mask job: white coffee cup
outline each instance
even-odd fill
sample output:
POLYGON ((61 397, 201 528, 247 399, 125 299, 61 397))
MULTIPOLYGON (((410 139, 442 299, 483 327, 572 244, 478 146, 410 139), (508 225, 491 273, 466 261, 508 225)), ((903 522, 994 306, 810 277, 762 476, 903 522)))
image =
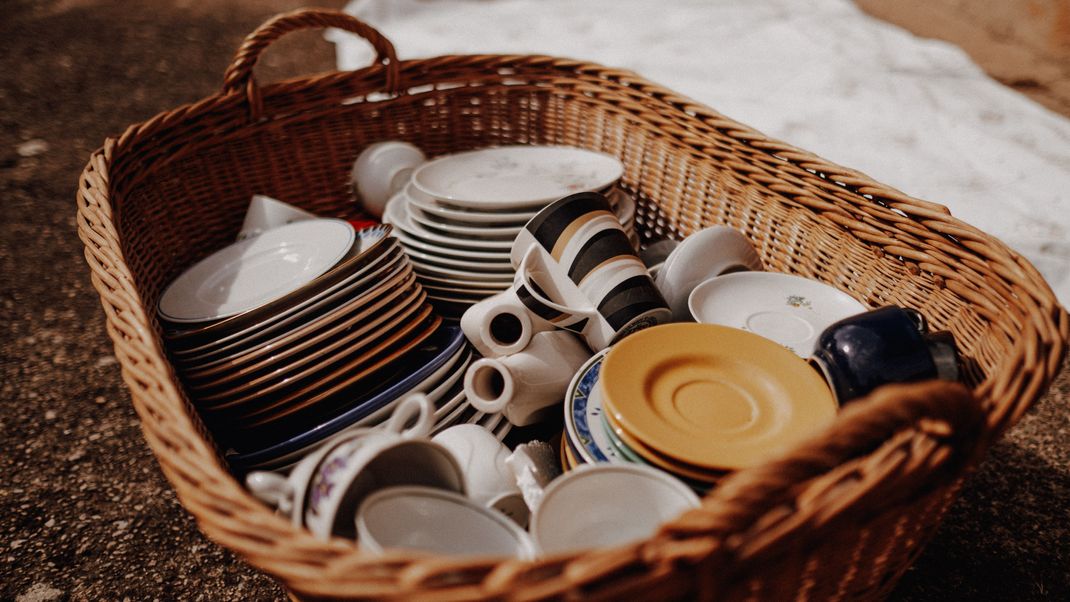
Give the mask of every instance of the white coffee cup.
POLYGON ((354 164, 351 175, 351 184, 359 196, 363 208, 374 217, 381 217, 389 199, 407 184, 414 169, 428 160, 418 147, 404 141, 384 141, 370 145, 362 151, 354 164))
POLYGON ((506 517, 461 495, 439 489, 415 486, 387 488, 372 494, 364 500, 356 514, 355 525, 361 547, 376 553, 391 549, 418 550, 447 555, 513 557, 523 559, 535 558, 535 547, 527 533, 506 517))
POLYGON ((490 358, 500 357, 521 351, 527 347, 534 334, 553 329, 554 325, 538 317, 525 307, 516 295, 515 289, 511 288, 486 298, 469 307, 461 317, 460 326, 467 338, 482 356, 490 358))
POLYGON ((325 539, 333 536, 355 538, 353 517, 361 501, 374 491, 387 487, 406 485, 430 486, 464 494, 465 488, 464 473, 449 450, 426 439, 433 426, 434 405, 422 394, 414 394, 401 401, 385 425, 353 431, 335 439, 302 461, 287 478, 272 472, 253 472, 245 480, 255 496, 289 513, 295 526, 305 526, 314 534, 325 539))
POLYGON ((511 452, 492 432, 477 424, 458 424, 445 429, 433 437, 432 441, 449 450, 457 461, 465 476, 466 489, 468 497, 478 503, 502 512, 523 528, 527 526, 530 513, 524 501, 512 470, 505 463, 511 452))
POLYGON ((675 321, 694 321, 688 307, 689 294, 702 282, 723 274, 738 271, 763 271, 761 259, 748 239, 741 232, 726 226, 713 226, 691 234, 672 250, 656 274, 655 283, 668 303, 675 321))
POLYGON ((498 358, 484 358, 472 363, 465 374, 465 391, 470 404, 478 410, 487 413, 501 413, 515 426, 526 426, 538 421, 550 410, 559 405, 575 372, 592 354, 574 334, 561 330, 536 333, 526 348, 518 353, 498 358))
POLYGON ((253 195, 247 210, 240 230, 237 239, 239 241, 259 235, 265 231, 291 223, 311 219, 317 219, 316 215, 284 202, 265 195, 253 195))
POLYGON ((666 522, 675 518, 688 509, 698 507, 700 502, 696 494, 682 482, 665 472, 648 466, 636 464, 596 464, 577 467, 551 482, 532 516, 530 531, 541 553, 546 555, 622 545, 650 537, 666 522))

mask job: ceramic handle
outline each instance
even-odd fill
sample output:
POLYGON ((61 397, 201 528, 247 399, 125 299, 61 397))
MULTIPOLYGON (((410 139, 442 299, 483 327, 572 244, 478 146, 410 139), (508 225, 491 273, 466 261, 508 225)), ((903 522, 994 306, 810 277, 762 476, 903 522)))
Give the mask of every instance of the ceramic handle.
POLYGON ((530 272, 532 267, 539 253, 538 247, 533 244, 525 252, 517 270, 514 285, 521 303, 536 315, 544 317, 548 315, 563 314, 571 319, 551 321, 557 327, 579 333, 588 320, 597 317, 597 312, 588 308, 573 308, 547 299, 533 283, 530 272))
POLYGON ((246 485, 257 498, 275 507, 287 516, 292 512, 294 492, 289 480, 277 473, 265 471, 257 471, 249 474, 246 478, 246 485))
POLYGON ((434 406, 427 396, 421 393, 416 393, 402 400, 393 413, 385 426, 386 430, 397 434, 406 439, 420 438, 425 437, 430 433, 434 425, 434 406), (415 419, 413 426, 406 428, 405 425, 415 419))

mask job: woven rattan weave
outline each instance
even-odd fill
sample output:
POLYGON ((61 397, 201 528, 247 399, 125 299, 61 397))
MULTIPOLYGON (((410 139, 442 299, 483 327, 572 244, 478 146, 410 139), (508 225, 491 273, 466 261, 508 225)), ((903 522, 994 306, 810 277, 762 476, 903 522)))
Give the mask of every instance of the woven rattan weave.
POLYGON ((953 218, 944 207, 916 199, 760 133, 629 72, 576 61, 542 56, 449 56, 399 62, 390 43, 373 29, 339 12, 300 11, 272 19, 247 39, 227 72, 223 92, 134 125, 91 156, 78 190, 78 228, 125 378, 148 441, 180 499, 209 537, 239 553, 302 598, 597 598, 802 599, 879 598, 886 594, 928 540, 972 463, 1044 393, 1064 357, 1068 318, 1035 268, 1002 243, 953 218), (919 309, 935 328, 952 331, 968 361, 967 387, 942 383, 887 387, 842 411, 831 430, 777 462, 732 474, 694 510, 641 544, 531 562, 367 554, 346 540, 319 541, 256 501, 227 470, 169 366, 154 309, 163 286, 190 264, 234 239, 250 194, 270 194, 324 215, 348 216, 356 212, 347 181, 350 165, 366 144, 385 139, 409 140, 432 155, 498 144, 568 144, 612 153, 625 162, 624 186, 640 200, 638 222, 645 239, 684 235, 711 224, 729 224, 749 236, 769 269, 797 274, 835 285, 871 307, 894 303, 919 309), (371 40, 379 59, 369 68, 260 86, 251 73, 259 55, 274 39, 297 28, 343 27, 371 40))

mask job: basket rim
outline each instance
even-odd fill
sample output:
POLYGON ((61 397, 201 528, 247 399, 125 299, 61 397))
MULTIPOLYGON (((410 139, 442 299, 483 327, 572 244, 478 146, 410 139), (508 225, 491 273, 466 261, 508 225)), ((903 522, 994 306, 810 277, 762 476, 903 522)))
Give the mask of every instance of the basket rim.
MULTIPOLYGON (((371 574, 409 563, 422 557, 396 554, 372 559, 346 542, 317 540, 270 513, 227 472, 186 406, 125 256, 111 200, 116 172, 123 171, 127 151, 180 124, 190 123, 211 112, 244 110, 245 94, 237 91, 212 95, 132 125, 92 154, 79 182, 78 223, 94 285, 102 299, 109 332, 149 443, 185 506, 194 513, 202 530, 269 572, 280 575, 295 589, 330 595, 330 585, 314 585, 322 576, 362 567, 371 574), (271 540, 284 540, 294 548, 284 557, 271 552, 271 540), (293 564, 304 555, 308 564, 293 564)), ((693 151, 700 154, 717 143, 705 137, 719 131, 754 149, 812 172, 873 202, 882 205, 932 229, 972 243, 975 251, 998 263, 1000 274, 1023 306, 1023 331, 1005 371, 1022 373, 999 388, 987 380, 973 392, 985 401, 988 416, 976 446, 981 451, 1020 417, 1047 388, 1063 360, 1069 327, 1066 313, 1033 265, 996 239, 954 218, 944 206, 913 198, 855 171, 827 162, 810 153, 770 138, 699 103, 652 83, 631 72, 579 61, 543 56, 489 55, 451 55, 402 61, 398 65, 403 82, 445 66, 494 68, 497 72, 515 67, 589 73, 634 89, 677 114, 693 151), (1039 355, 1028 378, 1021 364, 1039 355), (1000 403, 1016 390, 1020 393, 1013 402, 1000 403)), ((382 77, 382 65, 353 72, 336 72, 288 80, 262 87, 264 106, 295 93, 339 86, 367 87, 382 77)), ((569 568, 589 581, 653 552, 639 545, 621 550, 605 550, 582 557, 552 558, 533 565, 541 570, 578 561, 586 569, 569 568)), ((505 563, 499 566, 476 563, 470 566, 486 575, 482 594, 523 583, 521 577, 535 572, 531 565, 505 563)), ((427 586, 454 564, 415 563, 395 582, 381 582, 383 594, 427 586)), ((684 558, 708 559, 722 552, 723 542, 684 550, 670 537, 655 557, 642 560, 649 567, 684 558)), ((914 443, 934 437, 920 428, 917 415, 905 428, 914 443)), ((986 299, 948 277, 947 286, 959 294, 983 303, 986 299)), ((761 515, 733 522, 731 533, 742 533, 761 521, 761 515)), ((693 518, 672 524, 665 532, 695 534, 693 518)), ((943 483, 962 473, 958 469, 928 484, 943 483)), ((709 499, 700 518, 710 521, 709 499)), ((927 394, 951 398, 954 394, 929 390, 927 394)), ((959 457, 955 466, 968 464, 959 457)))

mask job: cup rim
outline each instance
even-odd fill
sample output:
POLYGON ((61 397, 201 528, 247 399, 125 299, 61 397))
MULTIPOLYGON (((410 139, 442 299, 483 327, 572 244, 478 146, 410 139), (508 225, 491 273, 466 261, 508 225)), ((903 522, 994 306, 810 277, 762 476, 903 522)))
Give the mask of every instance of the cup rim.
POLYGON ((464 495, 442 489, 416 485, 390 487, 374 492, 362 500, 354 516, 358 538, 358 545, 374 552, 382 552, 386 549, 372 537, 365 520, 365 510, 372 505, 396 497, 430 497, 448 501, 459 505, 490 520, 508 533, 516 544, 517 556, 522 559, 532 559, 537 556, 538 549, 531 536, 505 515, 498 511, 479 504, 464 495))

